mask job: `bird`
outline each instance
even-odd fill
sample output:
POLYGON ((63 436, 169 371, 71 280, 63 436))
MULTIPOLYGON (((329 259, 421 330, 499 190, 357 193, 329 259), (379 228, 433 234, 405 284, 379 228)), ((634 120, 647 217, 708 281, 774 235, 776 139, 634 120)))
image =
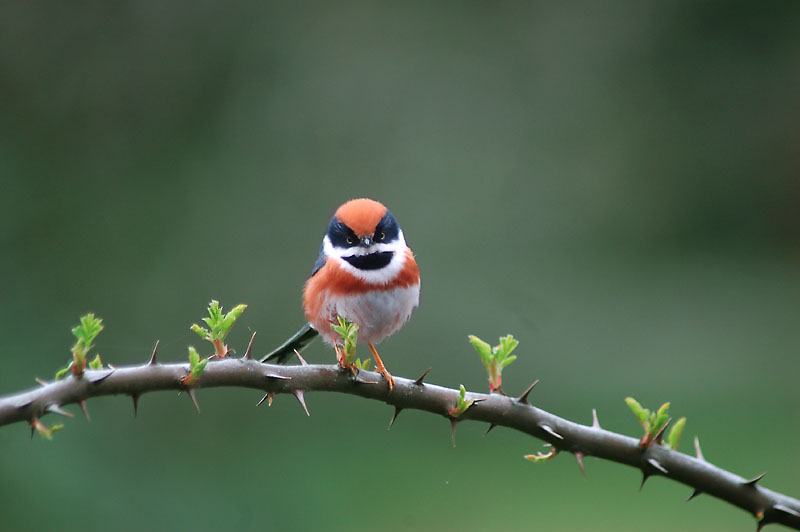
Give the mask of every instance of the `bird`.
POLYGON ((368 198, 355 198, 339 206, 330 221, 310 277, 305 283, 303 293, 303 308, 308 323, 279 347, 264 357, 261 361, 283 363, 306 346, 318 335, 335 349, 341 366, 343 360, 338 343, 341 337, 331 328, 339 316, 358 325, 358 340, 367 342, 379 371, 392 389, 394 381, 374 346, 403 327, 419 304, 420 288, 420 273, 414 254, 407 244, 403 232, 394 216, 382 203, 368 198))

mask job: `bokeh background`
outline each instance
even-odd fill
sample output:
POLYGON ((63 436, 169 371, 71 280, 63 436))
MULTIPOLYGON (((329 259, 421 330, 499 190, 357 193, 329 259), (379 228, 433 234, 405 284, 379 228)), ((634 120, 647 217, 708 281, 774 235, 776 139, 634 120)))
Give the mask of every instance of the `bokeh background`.
MULTIPOLYGON (((800 490, 798 383, 800 337, 800 4, 793 2, 345 2, 145 2, 5 2, 0 5, 0 395, 29 387, 67 362, 78 315, 93 310, 106 320, 97 348, 106 362, 121 365, 144 362, 157 338, 163 360, 185 360, 187 345, 200 343, 187 326, 203 317, 209 299, 250 304, 229 343, 241 353, 255 330, 257 352, 266 352, 301 325, 300 292, 333 209, 353 196, 383 200, 400 220, 422 268, 422 306, 405 329, 380 349, 394 375, 413 377, 432 365, 431 382, 485 391, 485 372, 465 338, 470 332, 491 340, 510 332, 520 338, 519 360, 506 371, 505 389, 516 394, 537 377, 536 405, 585 424, 596 407, 606 428, 637 436, 640 428, 622 401, 629 394, 651 407, 669 399, 674 415, 689 417, 682 450, 699 434, 708 460, 746 476, 768 471, 765 486, 799 496, 800 490)), ((346 396, 309 395, 310 419, 290 397, 255 409, 260 393, 244 390, 201 390, 199 416, 187 398, 168 393, 143 396, 136 420, 127 397, 91 400, 92 423, 76 416, 52 442, 30 438, 24 423, 0 428, 0 512, 3 530, 507 530, 720 531, 752 529, 752 517, 709 497, 682 504, 690 489, 656 477, 640 494, 637 470, 586 458, 586 481, 569 455, 538 465, 521 458, 542 448, 539 441, 500 428, 482 439, 483 425, 463 423, 453 449, 446 419, 409 411, 387 432, 391 407, 346 396)), ((314 362, 333 362, 333 353, 317 343, 306 354, 314 362)))

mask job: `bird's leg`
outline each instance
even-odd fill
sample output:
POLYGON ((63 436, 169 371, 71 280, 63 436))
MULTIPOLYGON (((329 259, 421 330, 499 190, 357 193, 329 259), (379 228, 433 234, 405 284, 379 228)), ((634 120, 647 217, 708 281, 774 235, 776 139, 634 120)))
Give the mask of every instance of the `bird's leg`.
POLYGON ((383 375, 387 382, 389 386, 390 390, 394 387, 394 380, 392 376, 388 371, 384 365, 373 344, 368 342, 368 345, 372 353, 375 360, 378 372, 383 375))

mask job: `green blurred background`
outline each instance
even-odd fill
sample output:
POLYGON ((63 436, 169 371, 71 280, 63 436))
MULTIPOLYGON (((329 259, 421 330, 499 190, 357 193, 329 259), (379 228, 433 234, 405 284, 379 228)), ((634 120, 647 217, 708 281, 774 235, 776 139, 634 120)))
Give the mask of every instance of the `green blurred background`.
MULTIPOLYGON (((510 331, 520 339, 519 360, 507 370, 504 386, 514 394, 539 377, 534 402, 555 413, 587 424, 595 407, 604 427, 636 436, 640 429, 622 401, 631 394, 650 407, 670 399, 673 413, 689 417, 682 450, 699 434, 707 459, 745 476, 767 471, 765 486, 800 496, 798 377, 800 366, 800 2, 533 2, 279 3, 145 2, 5 2, 0 5, 0 201, 1 345, 0 395, 29 387, 68 361, 71 329, 82 312, 97 311, 107 324, 97 346, 105 361, 118 365, 142 363, 158 338, 162 360, 185 360, 187 344, 199 344, 187 326, 203 317, 208 300, 250 304, 229 343, 241 353, 255 330, 257 352, 266 352, 301 325, 300 292, 333 209, 353 196, 383 200, 400 220, 422 268, 422 306, 403 331, 383 344, 380 352, 395 375, 413 377, 432 364, 431 382, 485 391, 485 372, 465 338, 470 332, 491 340, 510 331)), ((0 428, 0 527, 4 530, 517 530, 708 531, 751 530, 751 516, 706 497, 684 505, 689 488, 657 478, 640 494, 638 471, 588 458, 586 481, 569 455, 545 464, 528 463, 521 456, 541 449, 540 442, 500 428, 484 439, 482 425, 462 423, 455 450, 444 418, 406 412, 389 432, 390 407, 346 396, 309 395, 310 419, 291 398, 279 396, 272 408, 254 406, 261 394, 244 390, 203 390, 199 416, 186 398, 167 393, 143 396, 137 420, 126 397, 91 400, 92 423, 76 416, 52 442, 29 438, 24 423, 0 428)), ((316 343, 306 352, 310 361, 332 363, 333 352, 316 343)))

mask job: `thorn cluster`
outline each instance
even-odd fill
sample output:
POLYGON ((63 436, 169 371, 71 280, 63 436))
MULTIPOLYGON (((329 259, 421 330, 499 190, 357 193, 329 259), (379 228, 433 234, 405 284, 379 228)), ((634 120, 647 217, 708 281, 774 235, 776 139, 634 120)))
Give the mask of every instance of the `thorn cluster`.
MULTIPOLYGON (((525 456, 529 460, 539 462, 553 459, 561 451, 571 452, 585 478, 584 458, 590 454, 607 458, 612 450, 616 453, 615 461, 638 467, 642 473, 641 489, 650 476, 665 475, 704 489, 756 515, 758 530, 770 523, 782 523, 800 529, 800 501, 762 488, 759 484, 764 474, 746 480, 710 466, 697 468, 698 462, 705 462, 698 437, 694 437, 695 459, 676 452, 685 418, 672 423, 667 411, 669 402, 653 413, 631 399, 627 402, 645 430, 641 441, 601 429, 596 410, 592 409, 592 427, 576 424, 531 407, 527 399, 539 380, 533 382, 518 398, 502 397, 498 378, 488 394, 468 394, 462 384, 455 405, 451 407, 454 390, 423 383, 431 367, 412 382, 403 379, 398 393, 388 398, 365 384, 374 384, 369 374, 353 379, 331 378, 330 368, 313 366, 297 372, 297 366, 279 371, 267 364, 258 370, 251 356, 255 333, 251 337, 242 361, 222 360, 209 365, 207 380, 203 373, 210 358, 227 358, 228 351, 204 359, 191 347, 188 371, 186 364, 161 364, 157 362, 158 340, 155 344, 148 362, 140 366, 120 368, 119 379, 113 377, 117 369, 111 365, 104 366, 98 355, 90 363, 85 356, 90 345, 89 333, 96 335, 99 328, 86 325, 81 333, 85 339, 79 360, 86 369, 58 383, 36 379, 42 387, 0 399, 0 425, 17 421, 27 421, 31 427, 31 436, 37 433, 49 440, 62 425, 46 426, 39 418, 46 414, 75 417, 63 407, 75 401, 89 421, 87 398, 97 395, 126 394, 133 400, 134 416, 138 416, 138 400, 142 393, 157 389, 172 388, 186 393, 199 413, 196 388, 200 386, 243 386, 263 389, 265 393, 256 404, 272 403, 276 393, 292 393, 306 414, 310 415, 305 396, 307 391, 320 390, 348 393, 389 403, 395 408, 388 428, 393 426, 402 409, 412 408, 441 413, 449 420, 453 446, 458 423, 467 418, 488 422, 485 435, 499 425, 509 426, 546 441, 550 451, 525 456), (464 415, 480 401, 488 401, 489 406, 464 415), (735 496, 724 495, 726 490, 735 492, 735 496)), ((704 493, 695 486, 687 501, 704 493)), ((296 352, 301 365, 308 366, 307 362, 296 352)))

